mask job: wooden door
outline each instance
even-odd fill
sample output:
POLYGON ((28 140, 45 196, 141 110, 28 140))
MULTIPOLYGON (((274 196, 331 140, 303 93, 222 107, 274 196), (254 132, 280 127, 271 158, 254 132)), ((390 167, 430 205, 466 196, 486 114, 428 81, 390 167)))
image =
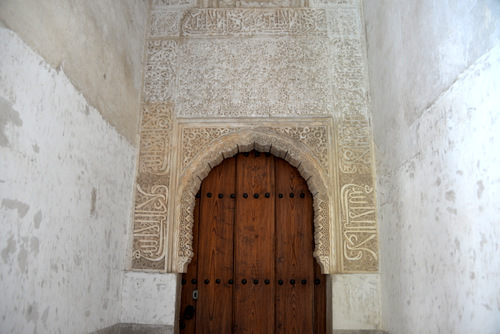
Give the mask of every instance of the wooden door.
POLYGON ((283 160, 269 154, 252 151, 225 160, 218 166, 214 168, 203 182, 197 198, 194 213, 193 242, 194 257, 182 279, 180 333, 325 333, 326 299, 326 281, 313 257, 313 225, 312 196, 305 181, 296 169, 283 160))

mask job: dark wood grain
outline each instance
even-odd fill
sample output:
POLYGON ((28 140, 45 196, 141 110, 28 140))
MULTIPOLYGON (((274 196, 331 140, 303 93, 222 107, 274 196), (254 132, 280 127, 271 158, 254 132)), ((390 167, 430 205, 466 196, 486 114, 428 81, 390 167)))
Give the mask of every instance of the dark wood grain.
POLYGON ((186 305, 194 305, 196 309, 195 319, 184 321, 186 326, 180 333, 317 333, 322 334, 326 332, 326 281, 313 257, 313 221, 312 198, 305 181, 296 169, 284 160, 253 151, 226 160, 212 170, 203 182, 194 212, 193 243, 194 257, 183 278, 187 281, 183 286, 181 300, 181 317, 186 305), (196 302, 191 299, 193 289, 199 289, 199 298, 196 302), (321 278, 321 285, 314 285, 314 278, 321 278), (283 285, 276 284, 280 278, 284 281, 283 285), (191 279, 196 279, 198 284, 192 284, 191 279), (231 279, 235 280, 232 285, 227 282, 231 279), (290 284, 291 279, 295 279, 295 285, 290 284))
POLYGON ((314 258, 314 265, 315 279, 320 279, 320 285, 315 285, 314 290, 315 309, 314 316, 314 333, 322 334, 326 333, 326 300, 327 296, 326 289, 326 275, 321 274, 321 269, 319 265, 314 258))
POLYGON ((230 196, 235 190, 235 159, 231 157, 218 166, 214 167, 202 184, 201 192, 199 233, 201 237, 198 247, 198 279, 199 295, 197 315, 197 333, 230 333, 232 329, 232 286, 226 282, 233 277, 233 241, 234 211, 235 201, 230 196), (220 284, 215 283, 217 279, 221 280, 220 284))
POLYGON ((276 192, 284 196, 276 199, 276 275, 283 279, 285 283, 277 288, 276 297, 276 333, 313 333, 314 297, 314 266, 312 254, 312 202, 311 195, 304 180, 295 168, 282 159, 276 159, 276 192), (294 285, 290 283, 292 279, 296 281, 294 285), (306 284, 301 284, 304 279, 306 284))
POLYGON ((272 333, 274 326, 274 297, 272 284, 264 285, 265 278, 274 281, 274 202, 272 197, 266 198, 265 193, 274 193, 274 160, 272 156, 268 157, 261 153, 257 158, 255 152, 251 152, 248 156, 241 154, 237 155, 237 193, 235 237, 235 256, 236 282, 234 292, 235 296, 234 333, 272 333), (247 279, 247 284, 242 284, 243 279, 247 279), (260 284, 252 283, 256 278, 260 284), (247 198, 242 197, 244 193, 248 194, 247 198), (255 194, 260 195, 255 199, 255 194))

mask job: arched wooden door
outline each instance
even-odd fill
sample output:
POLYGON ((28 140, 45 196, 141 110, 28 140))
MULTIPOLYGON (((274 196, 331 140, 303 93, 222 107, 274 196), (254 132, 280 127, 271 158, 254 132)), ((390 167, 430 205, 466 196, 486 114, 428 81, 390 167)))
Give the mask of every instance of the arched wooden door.
POLYGON ((325 333, 326 299, 325 279, 313 257, 313 224, 312 197, 305 182, 296 169, 284 160, 269 154, 252 151, 225 160, 211 171, 202 184, 197 200, 194 215, 193 241, 194 257, 182 279, 182 295, 180 315, 180 333, 325 333))

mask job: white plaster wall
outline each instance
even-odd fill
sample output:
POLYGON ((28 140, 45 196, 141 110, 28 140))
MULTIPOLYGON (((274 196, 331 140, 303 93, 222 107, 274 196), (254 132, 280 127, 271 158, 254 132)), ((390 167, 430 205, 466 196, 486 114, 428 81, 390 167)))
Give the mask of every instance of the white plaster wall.
POLYGON ((10 30, 0 28, 0 296, 0 333, 86 333, 115 324, 120 321, 123 273, 132 198, 135 148, 108 123, 74 86, 63 71, 54 69, 10 30))
POLYGON ((346 329, 359 330, 378 329, 380 326, 380 284, 379 275, 375 274, 338 274, 331 275, 332 307, 332 329, 346 329))
POLYGON ((500 329, 500 259, 499 254, 500 226, 500 206, 495 198, 500 190, 500 124, 498 108, 500 104, 500 3, 493 1, 436 2, 432 1, 367 1, 364 2, 373 111, 374 135, 377 156, 379 216, 381 258, 382 326, 391 333, 498 333, 500 329))
POLYGON ((406 131, 424 111, 433 104, 438 97, 449 88, 461 73, 489 49, 500 41, 500 3, 496 0, 463 0, 459 1, 409 0, 364 0, 365 27, 367 38, 368 61, 374 122, 373 129, 379 157, 392 157, 377 165, 379 172, 387 173, 399 166, 415 153, 406 149, 411 143, 406 131), (385 133, 389 127, 390 134, 385 133), (399 154, 393 154, 396 149, 399 154))
POLYGON ((121 319, 121 323, 133 323, 153 325, 168 325, 173 326, 175 321, 175 314, 177 283, 177 274, 165 274, 127 271, 125 275, 123 289, 123 303, 121 319))
POLYGON ((96 107, 106 120, 131 142, 135 144, 140 106, 140 94, 142 78, 142 63, 147 16, 147 0, 127 0, 113 1, 91 0, 52 0, 48 1, 32 0, 1 0, 0 5, 0 21, 16 33, 54 68, 61 68, 76 88, 80 90, 90 104, 96 107))

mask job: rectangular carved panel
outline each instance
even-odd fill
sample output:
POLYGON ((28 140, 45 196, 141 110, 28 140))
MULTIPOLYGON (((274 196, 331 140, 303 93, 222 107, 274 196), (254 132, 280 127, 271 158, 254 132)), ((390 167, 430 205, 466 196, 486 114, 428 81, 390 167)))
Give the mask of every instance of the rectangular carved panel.
POLYGON ((140 141, 139 164, 139 172, 144 173, 161 174, 159 175, 167 174, 169 170, 169 159, 171 142, 172 124, 172 106, 168 104, 156 104, 146 106, 143 111, 140 141))
POLYGON ((158 8, 163 8, 182 7, 190 7, 194 6, 199 2, 196 0, 152 0, 152 5, 153 9, 158 8))
POLYGON ((342 249, 343 253, 342 262, 342 267, 352 272, 366 272, 378 270, 378 234, 376 212, 374 198, 374 189, 367 185, 349 184, 345 184, 341 190, 342 233, 342 249))
POLYGON ((151 16, 151 20, 149 32, 149 37, 178 37, 180 34, 180 23, 183 13, 182 11, 176 10, 160 9, 152 11, 151 16))
POLYGON ((171 99, 173 90, 175 86, 175 77, 177 65, 177 56, 178 42, 171 40, 150 40, 147 44, 147 53, 144 86, 144 91, 143 98, 145 102, 165 102, 171 99))
POLYGON ((326 12, 322 9, 302 9, 280 8, 278 9, 194 9, 187 12, 182 23, 182 35, 196 37, 225 36, 269 36, 292 35, 305 35, 310 36, 327 35, 326 12))
POLYGON ((179 116, 199 117, 252 116, 292 116, 329 115, 333 107, 329 46, 326 39, 318 38, 308 38, 306 39, 244 39, 188 40, 182 44, 179 54, 180 65, 178 77, 179 86, 176 102, 179 116))
POLYGON ((360 13, 358 8, 340 6, 328 11, 328 22, 331 36, 335 85, 334 93, 335 97, 335 109, 338 114, 337 151, 338 170, 340 187, 341 231, 341 272, 378 272, 378 233, 376 211, 376 202, 374 188, 372 138, 369 119, 368 81, 366 67, 366 60, 363 41, 361 32, 360 13))
POLYGON ((144 107, 141 126, 141 134, 139 158, 139 171, 136 182, 133 239, 132 269, 154 269, 163 270, 165 266, 165 237, 167 222, 168 192, 170 184, 170 159, 172 128, 172 106, 168 104, 151 104, 144 107))

